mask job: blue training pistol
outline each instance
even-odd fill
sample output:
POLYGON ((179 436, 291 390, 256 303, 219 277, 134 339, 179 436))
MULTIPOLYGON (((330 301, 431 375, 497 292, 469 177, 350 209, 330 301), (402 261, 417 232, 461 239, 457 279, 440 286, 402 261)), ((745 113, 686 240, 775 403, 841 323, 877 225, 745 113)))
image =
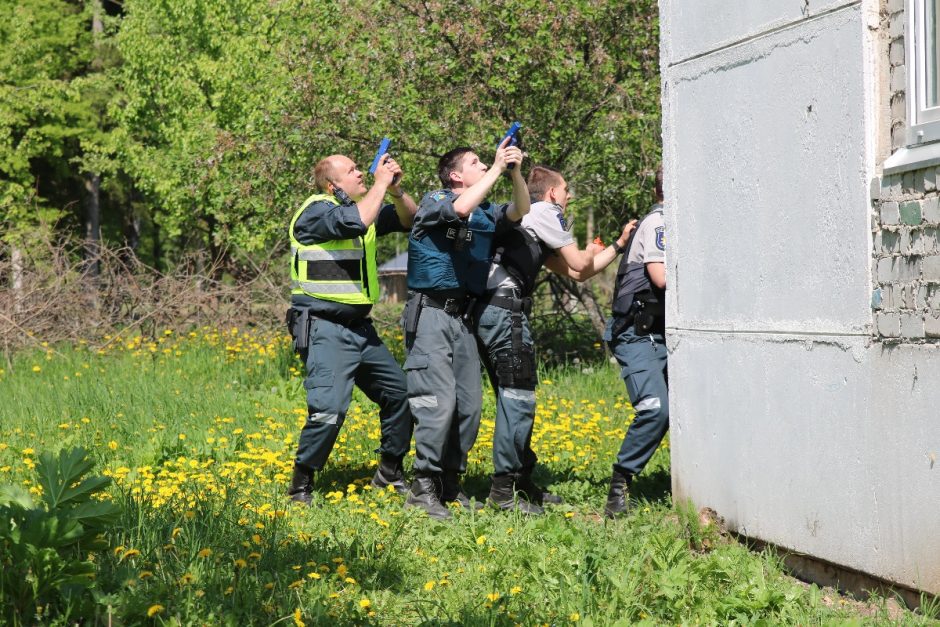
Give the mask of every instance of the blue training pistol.
POLYGON ((377 152, 369 169, 369 173, 374 175, 383 155, 387 153, 391 145, 391 140, 385 136, 381 142, 377 152))
MULTIPOLYGON (((508 146, 515 146, 519 144, 519 138, 518 134, 522 127, 521 123, 515 120, 497 145, 498 148, 507 138, 511 138, 508 146)), ((508 169, 514 169, 514 164, 509 164, 508 169)))

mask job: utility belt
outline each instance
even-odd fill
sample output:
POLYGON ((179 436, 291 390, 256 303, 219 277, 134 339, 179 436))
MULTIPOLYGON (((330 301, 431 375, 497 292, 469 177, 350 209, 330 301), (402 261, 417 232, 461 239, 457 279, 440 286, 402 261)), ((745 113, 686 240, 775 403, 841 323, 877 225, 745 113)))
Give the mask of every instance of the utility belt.
POLYGON ((467 311, 471 309, 475 300, 465 295, 455 296, 448 296, 442 293, 434 294, 413 291, 409 291, 409 296, 403 314, 403 329, 406 334, 412 334, 416 333, 421 310, 425 307, 438 309, 455 318, 464 317, 467 311))
POLYGON ((291 307, 287 312, 285 321, 289 332, 294 341, 294 348, 298 351, 308 349, 309 342, 310 327, 315 319, 323 319, 350 329, 355 329, 371 322, 371 318, 367 317, 348 319, 342 319, 338 316, 325 315, 321 313, 313 314, 308 307, 297 308, 291 307))
POLYGON ((465 313, 469 300, 466 296, 454 297, 447 297, 440 295, 430 295, 426 293, 415 293, 420 295, 420 303, 422 307, 427 307, 439 309, 454 317, 460 317, 465 313))
POLYGON ((615 314, 612 329, 612 337, 616 338, 621 333, 632 325, 637 335, 658 334, 665 335, 665 307, 662 301, 655 299, 651 292, 642 292, 635 295, 633 302, 627 313, 622 315, 615 314))
POLYGON ((486 292, 479 302, 484 305, 491 305, 505 309, 514 312, 522 312, 527 318, 531 317, 532 305, 533 302, 531 297, 519 297, 517 289, 506 287, 502 287, 486 292))

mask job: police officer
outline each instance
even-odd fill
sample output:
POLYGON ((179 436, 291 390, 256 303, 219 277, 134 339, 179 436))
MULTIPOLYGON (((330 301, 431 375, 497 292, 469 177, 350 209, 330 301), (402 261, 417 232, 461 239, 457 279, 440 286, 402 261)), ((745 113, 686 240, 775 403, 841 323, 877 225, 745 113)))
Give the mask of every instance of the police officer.
POLYGON ((559 171, 545 166, 534 166, 528 178, 528 189, 532 203, 529 213, 516 225, 497 236, 485 294, 476 304, 473 319, 482 358, 496 395, 496 416, 493 449, 494 473, 488 500, 502 509, 519 511, 525 514, 542 514, 542 503, 560 503, 561 499, 535 484, 531 478, 538 457, 530 447, 536 407, 535 390, 537 379, 535 354, 528 318, 537 276, 544 264, 557 273, 583 281, 599 272, 612 262, 625 243, 635 222, 627 224, 617 245, 605 247, 592 244, 581 251, 568 228, 564 212, 571 198, 567 183, 559 171))
POLYGON ((611 518, 626 513, 628 506, 628 491, 633 478, 642 470, 653 455, 667 432, 669 424, 664 306, 666 284, 662 175, 661 167, 656 174, 656 203, 649 214, 643 218, 632 237, 618 270, 612 306, 613 314, 608 324, 605 340, 622 368, 622 375, 636 415, 626 434, 614 465, 604 514, 611 518))
POLYGON ((354 382, 380 409, 381 433, 381 461, 371 483, 378 487, 392 486, 401 493, 406 491, 401 461, 409 449, 413 423, 407 402, 407 383, 400 367, 378 336, 368 315, 379 294, 376 260, 376 238, 387 233, 408 231, 417 208, 413 199, 401 190, 402 169, 389 155, 383 155, 370 190, 365 187, 363 174, 352 159, 342 155, 331 155, 315 165, 314 176, 319 192, 306 200, 290 221, 292 295, 288 323, 297 349, 306 364, 307 419, 300 436, 289 494, 292 500, 310 505, 313 474, 324 467, 346 415, 354 382), (385 195, 391 196, 392 203, 384 204, 385 195))
POLYGON ((421 201, 409 239, 408 286, 412 292, 402 317, 408 355, 404 367, 407 376, 409 402, 416 421, 414 477, 405 507, 419 507, 438 520, 451 517, 445 503, 456 502, 467 508, 471 503, 459 484, 459 475, 466 470, 467 454, 475 441, 479 427, 482 397, 479 356, 473 334, 463 317, 470 297, 483 294, 491 260, 491 246, 495 232, 510 220, 516 222, 529 211, 529 195, 519 167, 523 158, 520 148, 509 146, 509 137, 497 149, 493 165, 489 169, 469 147, 454 148, 439 159, 438 174, 444 189, 427 193, 421 201), (503 172, 511 171, 513 204, 498 206, 484 199, 503 172))

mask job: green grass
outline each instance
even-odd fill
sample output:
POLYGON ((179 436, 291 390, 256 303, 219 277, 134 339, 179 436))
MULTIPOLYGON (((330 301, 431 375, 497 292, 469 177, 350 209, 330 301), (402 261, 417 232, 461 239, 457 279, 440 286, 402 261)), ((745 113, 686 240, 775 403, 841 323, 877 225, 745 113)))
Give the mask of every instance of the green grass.
MULTIPOLYGON (((773 552, 753 553, 712 526, 703 526, 691 506, 674 507, 669 496, 668 440, 635 485, 632 515, 612 523, 600 517, 611 465, 631 413, 617 368, 606 363, 542 372, 535 446, 544 463, 539 476, 568 502, 536 520, 499 512, 459 513, 445 524, 402 509, 401 497, 366 486, 375 466, 378 429, 377 410, 357 392, 328 470, 320 475, 313 509, 292 508, 283 496, 304 411, 302 381, 284 338, 205 330, 187 336, 165 335, 157 341, 126 341, 101 351, 78 345, 13 355, 0 377, 0 481, 38 490, 31 468, 39 452, 81 445, 91 450, 101 470, 113 477, 112 498, 124 511, 107 536, 108 550, 95 553, 97 614, 77 616, 67 607, 40 607, 34 622, 121 624, 419 624, 436 625, 738 623, 796 624, 881 623, 890 619, 883 599, 863 608, 787 578, 773 552)), ((490 466, 493 402, 487 395, 480 438, 470 460, 466 485, 478 498, 485 496, 490 466)), ((927 622, 924 616, 904 612, 903 623, 927 622)))

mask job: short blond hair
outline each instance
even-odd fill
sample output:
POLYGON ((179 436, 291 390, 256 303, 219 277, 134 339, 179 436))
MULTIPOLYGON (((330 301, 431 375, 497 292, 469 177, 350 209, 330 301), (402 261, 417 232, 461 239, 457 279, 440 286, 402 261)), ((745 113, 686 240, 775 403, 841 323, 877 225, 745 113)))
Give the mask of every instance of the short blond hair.
POLYGON ((315 184, 319 191, 324 192, 328 192, 330 183, 332 184, 336 174, 335 162, 332 155, 320 160, 314 167, 314 178, 315 184))

